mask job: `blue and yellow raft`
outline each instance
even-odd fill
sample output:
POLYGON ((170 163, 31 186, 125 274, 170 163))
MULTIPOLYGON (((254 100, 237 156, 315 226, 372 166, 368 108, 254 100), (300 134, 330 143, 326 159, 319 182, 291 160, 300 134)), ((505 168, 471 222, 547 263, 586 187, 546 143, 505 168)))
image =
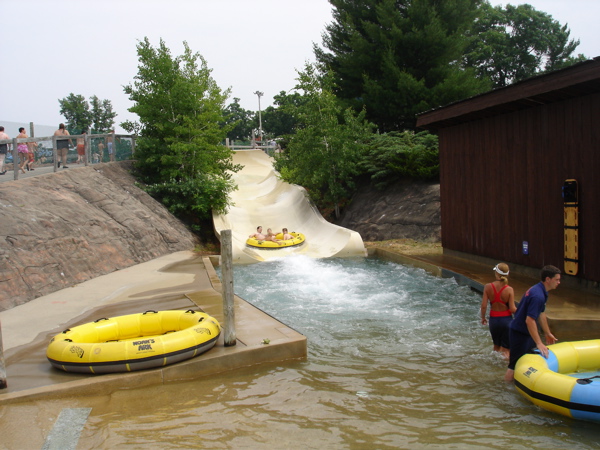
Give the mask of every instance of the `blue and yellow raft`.
POLYGON ((536 405, 544 409, 577 419, 600 422, 600 339, 583 341, 565 342, 548 346, 549 350, 548 360, 539 354, 526 354, 518 360, 515 369, 515 386, 522 395, 536 405))

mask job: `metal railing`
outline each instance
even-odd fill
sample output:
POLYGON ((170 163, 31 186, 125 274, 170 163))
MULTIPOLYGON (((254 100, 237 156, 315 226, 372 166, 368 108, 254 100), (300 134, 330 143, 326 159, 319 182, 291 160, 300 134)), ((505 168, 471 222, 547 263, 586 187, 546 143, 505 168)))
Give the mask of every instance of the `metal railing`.
MULTIPOLYGON (((131 140, 131 152, 124 152, 130 155, 128 159, 132 158, 135 153, 135 141, 137 137, 134 135, 129 135, 110 133, 106 134, 100 134, 68 135, 20 138, 6 139, 0 140, 0 144, 7 144, 12 147, 12 160, 14 176, 15 181, 19 179, 19 159, 18 144, 28 143, 52 142, 52 160, 54 167, 54 172, 58 171, 59 165, 59 155, 57 145, 57 141, 62 140, 66 140, 70 141, 68 152, 77 149, 77 139, 84 138, 84 153, 83 158, 85 166, 98 162, 103 162, 104 158, 104 153, 107 152, 109 161, 113 161, 117 160, 118 146, 123 154, 123 140, 131 140), (91 142, 102 139, 103 148, 99 148, 99 141, 93 149, 91 142), (112 154, 109 150, 108 143, 112 143, 112 154)), ((39 157, 39 153, 46 150, 37 150, 39 157)), ((67 152, 67 159, 71 156, 67 152)), ((5 168, 8 163, 5 159, 5 168)), ((46 162, 42 160, 42 165, 46 162)))

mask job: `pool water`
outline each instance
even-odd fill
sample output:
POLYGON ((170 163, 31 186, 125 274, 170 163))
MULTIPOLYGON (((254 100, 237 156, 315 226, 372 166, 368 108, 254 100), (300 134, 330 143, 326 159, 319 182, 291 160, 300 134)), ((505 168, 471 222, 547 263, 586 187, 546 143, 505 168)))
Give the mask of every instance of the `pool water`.
POLYGON ((512 385, 503 381, 506 363, 493 350, 487 329, 479 324, 480 294, 458 285, 453 279, 436 278, 417 268, 366 258, 319 260, 296 256, 264 263, 234 267, 234 287, 235 293, 308 337, 308 358, 304 361, 294 361, 235 370, 216 377, 128 391, 117 391, 108 398, 87 399, 84 406, 95 407, 80 438, 80 448, 220 448, 277 449, 498 448, 525 449, 534 448, 599 448, 600 432, 597 424, 576 421, 539 409, 520 397, 512 385))

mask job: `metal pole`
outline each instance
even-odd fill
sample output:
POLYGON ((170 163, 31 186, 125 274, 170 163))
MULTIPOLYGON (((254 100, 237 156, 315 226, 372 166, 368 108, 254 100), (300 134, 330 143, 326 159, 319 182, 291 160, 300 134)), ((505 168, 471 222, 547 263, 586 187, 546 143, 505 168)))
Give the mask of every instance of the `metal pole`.
POLYGON ((233 271, 232 266, 232 234, 231 230, 222 230, 221 235, 221 250, 222 280, 223 312, 225 321, 224 326, 224 346, 236 346, 235 318, 234 305, 233 271))
POLYGON ((1 323, 0 325, 0 389, 4 389, 7 388, 7 377, 4 359, 3 352, 3 344, 2 340, 1 323))
POLYGON ((258 96, 259 114, 259 133, 261 144, 262 146, 263 136, 262 124, 261 113, 261 105, 260 100, 264 93, 260 91, 257 91, 253 93, 258 96))

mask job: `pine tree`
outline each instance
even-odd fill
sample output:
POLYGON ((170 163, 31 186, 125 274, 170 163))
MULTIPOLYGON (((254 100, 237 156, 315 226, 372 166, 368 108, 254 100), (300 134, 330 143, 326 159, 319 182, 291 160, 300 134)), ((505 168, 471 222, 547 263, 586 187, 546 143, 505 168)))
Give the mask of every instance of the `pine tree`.
POLYGON ((468 42, 463 34, 474 19, 480 0, 333 0, 329 0, 334 7, 334 22, 327 26, 323 39, 324 49, 315 46, 315 54, 323 70, 333 71, 337 95, 359 111, 365 105, 368 119, 375 123, 381 132, 414 128, 417 113, 471 96, 484 91, 489 87, 489 82, 476 79, 474 71, 461 66, 463 52, 468 42))

